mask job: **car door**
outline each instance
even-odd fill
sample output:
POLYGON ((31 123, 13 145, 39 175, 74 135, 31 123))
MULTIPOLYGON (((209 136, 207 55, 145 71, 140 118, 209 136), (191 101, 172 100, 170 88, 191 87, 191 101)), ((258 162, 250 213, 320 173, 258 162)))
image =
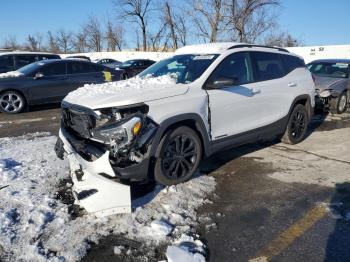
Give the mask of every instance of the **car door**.
POLYGON ((251 54, 254 71, 254 79, 257 85, 256 89, 259 89, 258 99, 255 101, 255 105, 258 109, 261 115, 257 122, 258 127, 262 127, 276 122, 287 116, 288 113, 294 98, 301 93, 300 88, 301 88, 300 77, 305 75, 297 72, 292 73, 286 77, 287 72, 282 63, 281 54, 272 52, 263 52, 253 51, 251 54))
POLYGON ((33 83, 29 91, 33 103, 49 103, 58 102, 63 99, 67 92, 67 88, 69 85, 67 76, 66 71, 66 62, 61 62, 50 63, 42 67, 35 75, 32 81, 33 83))
POLYGON ((102 72, 95 69, 94 68, 96 67, 103 68, 103 66, 99 65, 92 64, 88 62, 80 61, 69 61, 67 65, 68 75, 69 80, 70 84, 69 88, 69 92, 74 90, 87 84, 101 83, 104 82, 104 77, 102 72))
POLYGON ((253 78, 253 68, 249 52, 238 52, 227 56, 217 67, 208 79, 205 85, 209 98, 209 102, 211 126, 211 133, 214 140, 240 134, 254 129, 258 127, 259 118, 262 116, 261 109, 257 106, 260 94, 260 92, 253 78))
POLYGON ((137 75, 142 72, 145 68, 144 61, 140 60, 136 61, 135 60, 133 67, 133 76, 137 75))

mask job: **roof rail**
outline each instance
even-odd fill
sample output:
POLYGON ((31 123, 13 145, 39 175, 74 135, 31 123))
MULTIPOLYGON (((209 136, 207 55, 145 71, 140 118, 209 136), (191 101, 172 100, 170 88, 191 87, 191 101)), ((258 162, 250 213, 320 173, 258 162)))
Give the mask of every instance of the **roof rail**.
POLYGON ((280 51, 289 53, 290 52, 286 49, 280 47, 268 46, 262 45, 246 44, 237 44, 239 45, 235 45, 229 48, 229 49, 242 48, 246 47, 250 48, 255 47, 267 48, 279 50, 280 51))

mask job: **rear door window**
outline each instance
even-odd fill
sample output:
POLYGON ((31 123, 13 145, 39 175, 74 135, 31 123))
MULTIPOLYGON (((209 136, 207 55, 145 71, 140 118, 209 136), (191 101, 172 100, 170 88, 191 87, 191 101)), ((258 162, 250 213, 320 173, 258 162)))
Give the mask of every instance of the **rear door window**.
POLYGON ((280 57, 281 57, 284 69, 287 74, 291 72, 292 71, 297 68, 306 67, 306 66, 303 60, 295 56, 287 55, 280 55, 280 57))
POLYGON ((279 54, 275 53, 263 52, 251 52, 252 58, 254 65, 254 78, 256 82, 271 80, 280 78, 284 76, 285 75, 281 60, 280 59, 279 54))
POLYGON ((31 63, 36 62, 37 58, 36 59, 36 55, 17 55, 15 56, 16 64, 16 69, 20 68, 31 63))
POLYGON ((13 56, 7 55, 3 55, 5 56, 0 56, 0 74, 1 72, 5 72, 12 71, 14 69, 13 56))
POLYGON ((46 76, 64 75, 66 74, 66 63, 53 63, 55 64, 51 64, 47 65, 40 70, 43 75, 46 76))

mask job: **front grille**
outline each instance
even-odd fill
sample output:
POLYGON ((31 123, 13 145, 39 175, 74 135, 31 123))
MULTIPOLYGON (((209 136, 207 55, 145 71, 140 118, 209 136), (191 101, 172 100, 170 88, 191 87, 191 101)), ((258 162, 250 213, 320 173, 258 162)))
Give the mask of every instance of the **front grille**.
POLYGON ((82 138, 90 138, 91 136, 90 131, 95 125, 95 117, 87 110, 81 109, 63 108, 62 111, 62 120, 64 127, 75 135, 82 138))

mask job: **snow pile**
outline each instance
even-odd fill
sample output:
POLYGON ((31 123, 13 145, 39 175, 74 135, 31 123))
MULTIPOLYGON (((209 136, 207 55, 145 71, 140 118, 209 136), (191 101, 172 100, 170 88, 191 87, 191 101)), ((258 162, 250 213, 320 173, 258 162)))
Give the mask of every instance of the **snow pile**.
POLYGON ((88 84, 68 94, 65 99, 70 100, 85 98, 89 98, 94 97, 98 95, 107 96, 113 94, 122 94, 126 91, 131 92, 136 92, 141 89, 143 90, 148 89, 146 90, 152 89, 151 90, 169 87, 169 85, 176 84, 176 76, 167 74, 169 75, 165 75, 157 77, 149 77, 141 78, 137 76, 126 80, 114 82, 110 82, 99 84, 88 84))
MULTIPOLYGON (((159 245, 169 245, 181 248, 190 256, 201 257, 205 253, 203 245, 198 239, 194 229, 197 224, 196 208, 206 202, 207 195, 215 189, 215 179, 208 176, 198 176, 187 183, 165 188, 158 186, 151 192, 145 196, 134 200, 132 204, 135 210, 132 214, 117 215, 98 219, 90 215, 80 216, 73 220, 68 211, 68 206, 59 201, 55 197, 58 182, 68 174, 68 162, 57 159, 53 150, 56 138, 45 134, 37 134, 22 137, 0 139, 0 260, 49 261, 77 261, 84 257, 89 246, 89 241, 98 242, 100 238, 111 234, 134 240, 141 241, 151 249, 159 245)), ((113 249, 116 254, 122 253, 125 248, 121 245, 113 249)))
POLYGON ((19 77, 23 75, 23 74, 18 71, 8 71, 10 72, 2 73, 0 74, 0 78, 4 78, 19 77))

